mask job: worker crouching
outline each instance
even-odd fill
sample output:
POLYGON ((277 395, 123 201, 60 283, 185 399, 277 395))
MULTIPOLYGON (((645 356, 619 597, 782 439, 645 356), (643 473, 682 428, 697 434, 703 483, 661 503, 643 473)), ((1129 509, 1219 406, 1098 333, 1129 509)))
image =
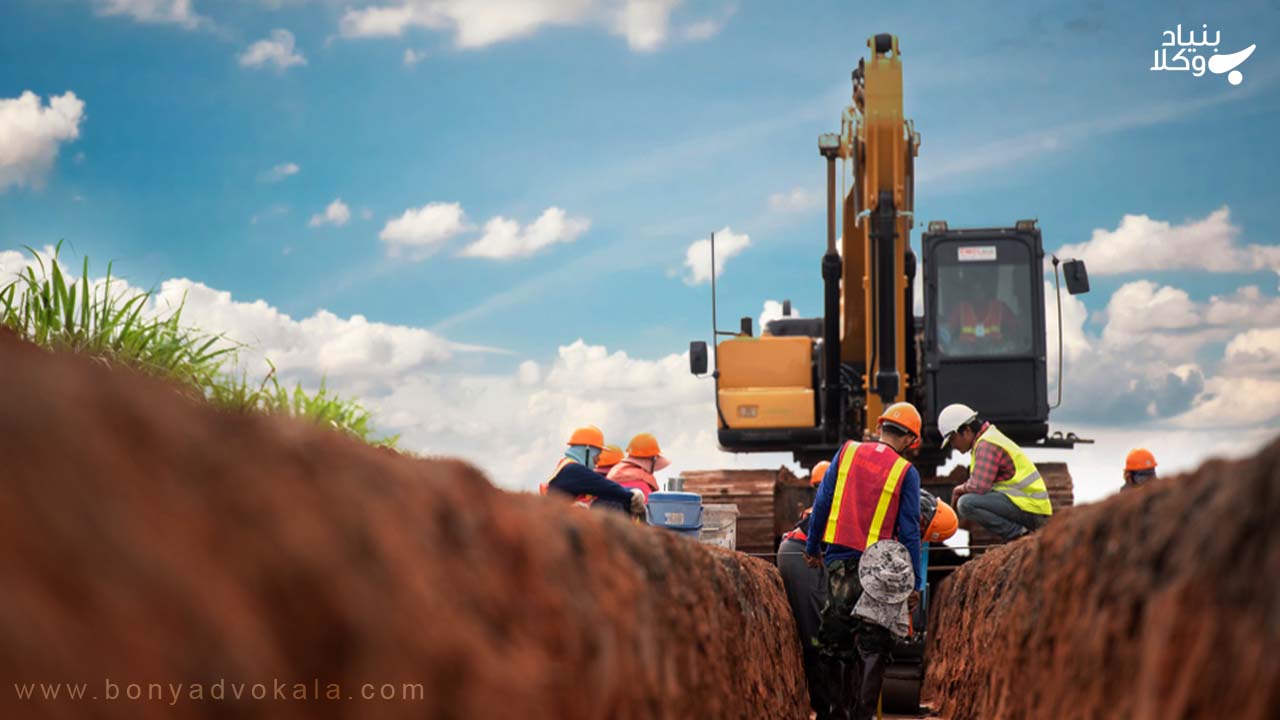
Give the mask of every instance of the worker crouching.
POLYGON ((942 447, 970 453, 969 479, 952 491, 952 502, 961 519, 973 521, 1007 541, 1012 541, 1043 526, 1053 513, 1047 488, 1036 466, 1016 444, 991 423, 982 421, 972 408, 958 403, 945 407, 939 415, 938 426, 943 438, 942 447))
MULTIPOLYGON (((900 454, 918 443, 922 418, 909 402, 889 406, 879 420, 878 442, 845 442, 817 490, 805 551, 811 565, 826 563, 828 597, 820 618, 819 641, 832 697, 831 707, 818 718, 852 718, 864 720, 874 717, 893 643, 892 629, 866 616, 887 617, 884 604, 899 594, 892 567, 866 568, 878 578, 877 596, 857 614, 857 607, 864 593, 859 563, 878 542, 896 539, 900 543, 912 570, 913 586, 904 601, 914 608, 924 587, 920 543, 920 473, 900 454)), ((894 554, 888 546, 875 554, 894 554)), ((894 618, 901 616, 891 608, 894 618)))

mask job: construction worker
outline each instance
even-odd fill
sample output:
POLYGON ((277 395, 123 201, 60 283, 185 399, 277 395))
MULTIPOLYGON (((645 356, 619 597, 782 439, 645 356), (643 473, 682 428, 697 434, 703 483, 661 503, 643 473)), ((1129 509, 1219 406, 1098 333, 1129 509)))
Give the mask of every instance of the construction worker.
POLYGON ((1153 454, 1145 448, 1135 448, 1129 452, 1126 458, 1124 474, 1124 484, 1121 489, 1126 490, 1142 485, 1156 478, 1156 468, 1157 464, 1153 454))
POLYGON ((609 444, 604 446, 598 459, 595 471, 599 474, 606 477, 615 465, 623 459, 624 455, 623 451, 616 445, 609 444))
POLYGON ((596 426, 586 426, 574 430, 568 442, 564 456, 558 463, 548 482, 542 485, 542 494, 548 495, 554 492, 572 497, 577 505, 588 508, 599 507, 606 509, 616 509, 638 516, 644 513, 645 496, 640 490, 629 490, 597 474, 593 469, 604 446, 603 434, 596 426))
POLYGON ((940 337, 944 350, 950 355, 987 355, 1000 353, 1023 339, 1019 319, 1009 306, 995 295, 998 279, 997 268, 993 267, 972 267, 964 269, 958 283, 967 297, 952 305, 940 330, 940 337))
POLYGON ((881 539, 898 539, 908 552, 914 576, 914 586, 906 602, 914 609, 924 587, 920 542, 920 474, 901 454, 918 444, 921 431, 920 413, 909 403, 895 403, 878 418, 879 441, 863 442, 847 441, 833 459, 816 493, 806 544, 806 559, 812 567, 824 562, 827 573, 827 600, 820 617, 819 644, 833 699, 828 713, 819 713, 819 717, 868 719, 874 717, 893 642, 890 629, 854 616, 853 611, 864 591, 859 576, 859 562, 865 551, 881 539))
MULTIPOLYGON (((796 526, 783 536, 777 551, 777 563, 790 607, 794 616, 802 648, 802 657, 808 684, 811 708, 824 718, 829 711, 831 699, 822 665, 823 661, 816 645, 821 609, 826 599, 826 577, 824 567, 812 567, 804 560, 811 508, 806 508, 796 526)), ((811 485, 815 487, 820 484, 830 464, 827 460, 816 464, 810 474, 811 485)))
POLYGON ((966 405, 957 403, 946 406, 939 415, 938 426, 943 438, 942 447, 970 453, 969 476, 967 481, 953 489, 951 501, 960 518, 974 521, 1008 542, 1041 528, 1052 514, 1048 491, 1039 471, 1018 445, 1002 433, 992 424, 981 420, 976 411, 966 405))
POLYGON ((654 474, 670 465, 670 460, 663 456, 657 440, 651 433, 640 433, 633 437, 628 445, 626 455, 609 473, 609 479, 626 488, 638 490, 643 493, 646 503, 650 493, 659 490, 658 482, 654 474))

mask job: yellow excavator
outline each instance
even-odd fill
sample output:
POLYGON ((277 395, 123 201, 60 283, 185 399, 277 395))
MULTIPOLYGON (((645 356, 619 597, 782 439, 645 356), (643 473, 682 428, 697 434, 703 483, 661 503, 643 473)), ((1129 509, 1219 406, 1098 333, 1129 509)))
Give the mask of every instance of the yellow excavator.
MULTIPOLYGON (((903 111, 903 71, 897 36, 879 33, 867 41, 871 54, 852 72, 852 103, 843 111, 840 132, 820 135, 817 146, 827 165, 827 242, 821 265, 825 307, 822 317, 791 317, 790 302, 783 302, 783 315, 754 335, 749 316, 736 331, 720 330, 715 319, 715 277, 712 281, 714 368, 719 445, 729 452, 789 452, 805 468, 830 458, 847 438, 862 439, 886 405, 903 400, 914 403, 925 419, 924 438, 913 460, 927 490, 947 499, 956 480, 936 477, 937 468, 946 461, 935 422, 940 409, 953 402, 966 403, 1024 447, 1070 448, 1083 439, 1050 433, 1045 311, 1044 252, 1036 220, 1018 220, 1010 227, 952 228, 942 221, 929 222, 921 241, 923 272, 909 241, 915 219, 914 175, 921 137, 903 111), (852 189, 839 198, 836 191, 837 163, 852 175, 852 189), (923 317, 914 315, 916 283, 923 281, 923 317)), ((898 650, 885 682, 886 711, 916 712, 924 666, 922 633, 907 647, 898 650)), ((1061 264, 1070 294, 1089 290, 1084 262, 1073 260, 1061 264)), ((691 371, 700 377, 708 374, 708 345, 698 340, 690 345, 691 371)), ((1055 475, 1071 487, 1064 464, 1042 469, 1054 495, 1055 475)), ((1059 310, 1058 403, 1061 399, 1061 314, 1059 310)), ((1055 284, 1060 289, 1059 260, 1053 256, 1055 284)))

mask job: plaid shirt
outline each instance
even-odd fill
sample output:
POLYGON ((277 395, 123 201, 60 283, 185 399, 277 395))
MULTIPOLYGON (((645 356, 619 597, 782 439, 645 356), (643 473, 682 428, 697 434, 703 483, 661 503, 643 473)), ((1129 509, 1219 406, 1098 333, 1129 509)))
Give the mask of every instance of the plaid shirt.
MULTIPOLYGON (((973 470, 968 481, 961 486, 961 493, 987 494, 995 483, 1007 481, 1015 475, 1015 464, 1007 452, 990 442, 979 443, 975 438, 975 445, 972 451, 974 457, 973 470)), ((984 423, 978 438, 990 427, 990 423, 984 423)))

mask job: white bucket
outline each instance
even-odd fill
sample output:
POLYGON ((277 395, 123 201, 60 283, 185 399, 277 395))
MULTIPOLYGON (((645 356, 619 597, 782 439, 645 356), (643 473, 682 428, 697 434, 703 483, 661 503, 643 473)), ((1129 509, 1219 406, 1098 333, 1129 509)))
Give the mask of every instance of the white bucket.
POLYGON ((734 504, 704 504, 702 517, 703 525, 699 537, 700 541, 706 544, 719 546, 732 550, 736 550, 736 521, 739 514, 738 506, 734 504))

